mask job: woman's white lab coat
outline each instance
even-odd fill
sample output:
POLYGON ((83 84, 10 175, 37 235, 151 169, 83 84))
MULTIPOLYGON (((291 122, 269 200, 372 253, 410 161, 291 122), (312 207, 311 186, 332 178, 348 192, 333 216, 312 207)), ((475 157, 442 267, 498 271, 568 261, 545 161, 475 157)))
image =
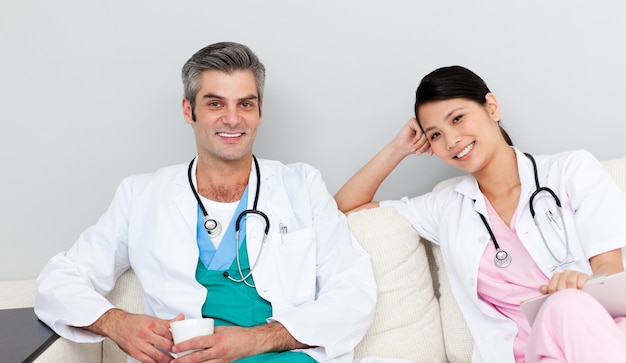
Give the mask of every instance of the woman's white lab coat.
MULTIPOLYGON (((438 192, 430 193, 416 198, 382 202, 380 206, 392 206, 408 219, 420 235, 440 245, 453 292, 475 341, 473 362, 513 362, 513 343, 517 333, 517 325, 480 299, 477 293, 477 285, 479 262, 488 243, 492 243, 486 228, 476 211, 488 217, 484 198, 475 179, 470 174, 457 184, 438 192)), ((570 254, 577 262, 560 267, 555 270, 573 269, 592 274, 588 258, 601 253, 626 246, 624 223, 626 219, 626 197, 596 159, 587 151, 575 151, 556 155, 535 157, 537 163, 539 182, 542 187, 550 187, 560 199, 569 238, 570 254)), ((536 189, 531 161, 520 150, 515 149, 521 184, 520 202, 516 211, 516 233, 545 276, 552 276, 556 262, 547 249, 531 216, 529 208, 529 198, 536 189)), ((534 204, 536 214, 548 244, 556 256, 560 258, 566 254, 565 239, 561 229, 546 217, 546 211, 553 208, 553 200, 547 197, 547 193, 541 193, 534 204)))
MULTIPOLYGON (((144 289, 144 306, 148 314, 169 320, 181 312, 188 318, 200 317, 207 290, 194 279, 199 254, 196 239, 197 203, 188 184, 187 165, 178 165, 161 169, 154 173, 129 177, 121 183, 109 208, 96 224, 84 232, 70 250, 53 257, 39 276, 35 310, 39 317, 61 335, 76 341, 96 341, 103 338, 72 326, 85 326, 92 323, 112 306, 104 297, 113 287, 117 278, 129 267, 133 268, 144 289)), ((298 341, 318 347, 306 351, 318 361, 352 362, 352 350, 364 335, 372 320, 376 297, 376 288, 369 257, 349 233, 345 216, 339 212, 318 171, 305 164, 284 165, 276 161, 259 160, 262 180, 257 209, 267 214, 271 224, 265 247, 253 274, 258 294, 272 304, 273 316, 268 320, 281 322, 298 341), (287 233, 280 233, 280 224, 287 227, 287 233)), ((247 214, 247 248, 251 263, 256 262, 265 226, 261 219, 247 214)), ((248 208, 252 208, 256 185, 256 174, 253 170, 250 175, 248 208)))

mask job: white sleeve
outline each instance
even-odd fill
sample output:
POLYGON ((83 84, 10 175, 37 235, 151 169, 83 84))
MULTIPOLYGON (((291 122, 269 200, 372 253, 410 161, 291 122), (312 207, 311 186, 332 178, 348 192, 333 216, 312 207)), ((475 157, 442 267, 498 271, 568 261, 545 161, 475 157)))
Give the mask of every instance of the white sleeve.
POLYGON ((626 230, 623 225, 626 218, 626 196, 597 159, 587 151, 579 151, 572 154, 565 165, 562 179, 565 184, 570 205, 574 213, 576 228, 586 256, 589 258, 608 251, 626 246, 626 230))
POLYGON ((93 342, 104 338, 86 330, 75 328, 89 325, 114 306, 103 296, 112 290, 118 277, 129 267, 127 244, 128 214, 132 184, 132 178, 127 178, 118 188, 110 206, 95 225, 85 230, 70 249, 53 257, 44 268, 37 279, 37 290, 34 309, 38 317, 60 335, 74 341, 83 342, 93 342))

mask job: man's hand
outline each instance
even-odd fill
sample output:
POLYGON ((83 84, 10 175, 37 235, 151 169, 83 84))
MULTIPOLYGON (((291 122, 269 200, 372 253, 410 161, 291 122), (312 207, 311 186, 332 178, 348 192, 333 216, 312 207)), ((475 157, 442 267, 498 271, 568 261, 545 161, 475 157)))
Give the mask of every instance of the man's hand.
POLYGON ((268 352, 278 352, 301 348, 308 348, 310 347, 299 342, 292 337, 282 324, 275 322, 247 328, 232 326, 216 326, 214 334, 197 337, 175 345, 172 352, 181 352, 193 349, 204 349, 186 355, 175 360, 171 363, 196 363, 200 362, 227 363, 237 359, 268 352))
POLYGON ((173 344, 171 333, 169 329, 171 322, 184 319, 182 313, 170 320, 161 319, 145 315, 131 314, 119 309, 110 309, 91 325, 83 328, 96 333, 108 337, 114 341, 119 347, 129 355, 138 360, 145 363, 164 363, 169 362, 173 359, 169 354, 163 352, 155 347, 161 348, 167 351, 171 351, 173 344))

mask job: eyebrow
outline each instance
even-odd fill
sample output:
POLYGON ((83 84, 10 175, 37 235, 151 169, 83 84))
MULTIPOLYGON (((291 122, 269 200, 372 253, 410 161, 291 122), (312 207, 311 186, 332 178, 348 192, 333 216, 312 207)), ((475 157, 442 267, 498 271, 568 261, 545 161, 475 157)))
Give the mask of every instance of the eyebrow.
MULTIPOLYGON (((445 120, 449 118, 452 114, 459 110, 463 109, 463 107, 459 107, 454 109, 453 109, 449 112, 446 115, 443 119, 445 120)), ((432 126, 423 130, 424 133, 426 133, 431 130, 435 128, 436 128, 436 126, 432 126)))
MULTIPOLYGON (((207 99, 214 98, 222 100, 225 99, 224 97, 213 93, 208 93, 202 96, 203 99, 207 99)), ((259 96, 252 94, 249 95, 238 99, 238 101, 249 100, 257 100, 259 96)))

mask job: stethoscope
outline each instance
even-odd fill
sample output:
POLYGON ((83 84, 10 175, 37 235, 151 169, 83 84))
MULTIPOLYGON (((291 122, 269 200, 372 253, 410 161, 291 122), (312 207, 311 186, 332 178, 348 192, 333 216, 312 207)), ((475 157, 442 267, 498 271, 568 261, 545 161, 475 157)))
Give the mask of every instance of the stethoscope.
MULTIPOLYGON (((254 288, 255 286, 247 280, 252 274, 260 258, 270 227, 270 221, 266 214, 256 209, 259 196, 261 179, 260 170, 256 157, 252 155, 255 167, 256 175, 256 185, 255 196, 253 204, 253 209, 249 209, 245 210, 238 215, 235 225, 236 253, 236 261, 240 278, 235 278, 229 275, 228 271, 224 271, 223 275, 232 281, 239 283, 242 282, 248 286, 254 288), (265 225, 264 234, 259 252, 256 259, 249 272, 244 275, 241 265, 241 261, 239 252, 240 244, 239 236, 240 224, 244 216, 251 214, 260 216, 264 221, 265 225)), ((195 158, 191 160, 188 169, 188 178, 191 189, 201 209, 204 216, 204 227, 210 236, 215 236, 220 234, 222 229, 221 225, 217 220, 210 218, 194 186, 192 176, 192 168, 195 158)))
MULTIPOLYGON (((570 250, 569 245, 569 239, 564 219, 560 200, 554 191, 548 187, 541 187, 539 182, 537 166, 534 157, 528 153, 524 153, 530 160, 533 166, 536 189, 532 194, 529 201, 529 207, 532 218, 539 231, 544 244, 551 255, 557 263, 551 266, 553 270, 561 266, 574 262, 574 260, 568 258, 570 250), (562 222, 566 244, 566 250, 565 257, 561 259, 557 258, 553 251, 548 244, 536 216, 534 205, 534 199, 540 192, 547 192, 554 200, 557 207, 557 211, 562 222)), ((478 212, 493 242, 496 252, 494 259, 494 264, 499 267, 504 268, 511 264, 511 255, 506 251, 501 249, 486 219, 482 213, 478 212)), ((557 223, 551 211, 545 213, 553 222, 557 223)))

